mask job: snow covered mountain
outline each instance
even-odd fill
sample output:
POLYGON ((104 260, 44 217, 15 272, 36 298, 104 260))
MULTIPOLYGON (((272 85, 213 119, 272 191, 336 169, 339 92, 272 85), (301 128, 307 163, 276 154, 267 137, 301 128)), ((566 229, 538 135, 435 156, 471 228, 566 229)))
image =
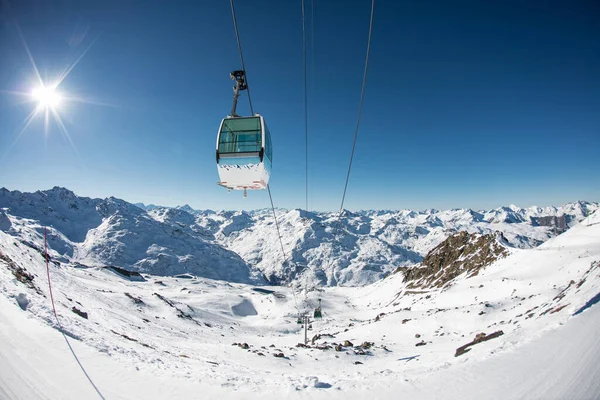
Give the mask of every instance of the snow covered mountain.
POLYGON ((25 243, 39 242, 44 226, 48 226, 48 244, 54 258, 60 261, 92 266, 112 265, 155 275, 174 275, 188 273, 198 276, 235 282, 252 282, 250 267, 235 253, 220 246, 201 227, 187 226, 181 221, 190 222, 191 215, 182 211, 158 209, 149 213, 129 203, 112 197, 103 200, 79 197, 67 189, 56 187, 51 190, 25 193, 0 189, 0 209, 4 208, 4 225, 10 224, 9 229, 2 229, 25 243))
MULTIPOLYGON (((169 277, 146 274, 139 279, 102 268, 58 261, 59 253, 53 249, 47 275, 39 223, 12 215, 13 209, 0 212, 0 352, 0 399, 66 399, 99 398, 98 393, 113 399, 211 398, 260 399, 353 398, 389 399, 398 397, 453 400, 545 398, 596 399, 600 391, 599 369, 600 291, 600 211, 596 211, 574 227, 533 249, 513 248, 503 236, 460 233, 439 244, 422 263, 428 270, 411 277, 402 270, 368 286, 354 287, 296 288, 284 286, 258 286, 187 276, 169 277), (310 311, 321 298, 324 318, 313 322, 307 346, 303 344, 303 328, 296 323, 299 311, 310 311), (441 285, 435 283, 447 266, 451 269, 441 285), (64 340, 68 341, 81 364, 76 363, 64 340), (54 316, 51 299, 55 302, 59 325, 54 316), (48 275, 51 279, 54 296, 50 296, 48 275)), ((185 211, 165 209, 150 217, 167 230, 179 222, 183 233, 207 236, 214 227, 206 226, 195 232, 185 211)), ((221 212, 218 232, 230 225, 254 227, 258 216, 221 212)), ((102 223, 122 216, 117 212, 108 211, 102 223)), ((120 234, 125 234, 133 217, 128 217, 120 234)), ((363 217, 353 216, 355 233, 363 217)), ((290 223, 303 216, 289 212, 290 223)), ((238 235, 239 230, 230 230, 227 237, 238 235)), ((104 210, 118 207, 108 201, 104 210)), ((155 229, 148 221, 140 228, 155 229)))
POLYGON ((316 285, 363 285, 377 281, 396 269, 418 263, 432 249, 454 233, 464 231, 471 233, 488 234, 501 231, 508 245, 517 248, 530 248, 535 247, 562 232, 598 209, 598 203, 578 202, 558 207, 519 209, 514 206, 479 212, 468 209, 412 211, 365 211, 357 213, 346 211, 339 221, 336 213, 307 212, 302 210, 277 210, 285 255, 291 262, 282 264, 281 248, 270 210, 250 212, 224 212, 199 216, 199 223, 213 233, 218 241, 241 256, 245 260, 259 269, 272 283, 289 282, 298 278, 309 281, 316 285))
POLYGON ((149 204, 147 205, 143 203, 134 203, 134 205, 146 211, 150 211, 159 207, 153 204, 149 204))
POLYGON ((334 213, 278 209, 276 213, 282 237, 283 255, 271 209, 250 212, 194 210, 188 205, 172 208, 139 204, 134 205, 115 198, 93 199, 77 196, 67 189, 56 187, 51 190, 25 193, 0 189, 0 227, 11 225, 3 231, 30 242, 41 234, 41 225, 50 227, 49 243, 58 260, 86 265, 111 265, 156 275, 174 275, 186 273, 202 277, 240 282, 258 282, 265 280, 272 284, 306 282, 318 286, 360 286, 378 281, 400 267, 407 267, 419 263, 428 252, 454 233, 461 231, 481 234, 502 233, 508 245, 517 248, 532 248, 561 233, 598 209, 598 203, 578 202, 556 207, 522 209, 513 205, 486 211, 475 211, 467 209, 413 211, 409 210, 345 212, 341 219, 334 213))

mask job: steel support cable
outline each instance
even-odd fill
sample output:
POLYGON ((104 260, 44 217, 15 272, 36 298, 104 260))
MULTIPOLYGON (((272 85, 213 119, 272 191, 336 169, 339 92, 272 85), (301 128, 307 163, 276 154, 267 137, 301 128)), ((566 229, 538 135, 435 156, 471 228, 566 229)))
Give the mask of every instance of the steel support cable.
POLYGON ((305 136, 305 173, 306 177, 305 192, 306 201, 305 210, 308 211, 308 111, 307 88, 307 68, 306 33, 305 10, 305 2, 306 1, 302 0, 302 18, 303 40, 303 67, 304 89, 304 114, 305 136))
MULTIPOLYGON (((305 1, 301 0, 302 14, 302 25, 303 47, 303 76, 304 98, 304 114, 305 136, 305 210, 308 211, 308 121, 307 78, 307 72, 306 27, 305 1)), ((297 300, 295 294, 294 288, 292 283, 292 288, 297 310, 298 310, 297 300)))
MULTIPOLYGON (((241 62, 242 70, 246 71, 243 55, 242 48, 237 22, 234 4, 234 0, 230 0, 232 15, 236 36, 238 48, 239 53, 241 62)), ((252 105, 250 93, 250 87, 248 84, 247 73, 245 81, 247 88, 248 98, 251 114, 254 115, 253 107, 252 105)))
MULTIPOLYGON (((309 174, 308 167, 308 100, 307 77, 307 51, 306 28, 306 12, 305 1, 302 0, 302 17, 303 39, 303 65, 304 87, 304 113, 305 135, 305 145, 306 153, 305 157, 306 179, 305 193, 306 197, 306 212, 309 209, 308 204, 309 183, 308 174, 309 174)), ((312 62, 312 71, 313 79, 312 77, 313 89, 314 87, 314 0, 311 0, 311 30, 312 62)), ((315 275, 316 275, 313 268, 309 270, 315 275)), ((307 290, 307 283, 305 283, 305 293, 307 290)), ((305 282, 308 278, 305 272, 305 282)))
MULTIPOLYGON (((237 41, 240 58, 243 70, 245 70, 245 66, 244 62, 242 49, 237 22, 234 4, 234 0, 230 0, 231 7, 233 20, 237 41)), ((272 210, 275 221, 280 244, 284 263, 287 261, 281 236, 278 221, 276 217, 275 209, 270 189, 270 185, 267 184, 267 187, 269 195, 272 210)), ((246 77, 246 82, 248 94, 249 103, 251 110, 251 112, 254 116, 250 95, 250 90, 249 86, 247 82, 247 75, 246 77)))
POLYGON ((315 12, 315 0, 311 0, 311 52, 312 56, 311 61, 311 76, 312 74, 311 90, 314 94, 315 69, 315 12))
MULTIPOLYGON (((242 47, 238 28, 236 15, 235 10, 234 1, 230 0, 232 15, 237 42, 242 68, 244 71, 246 70, 243 55, 242 47)), ((270 188, 270 185, 267 184, 267 187, 271 205, 271 207, 275 221, 278 236, 281 247, 282 254, 283 258, 283 263, 286 263, 287 259, 284 248, 277 218, 270 188)), ((250 93, 250 87, 248 84, 247 74, 246 76, 246 81, 248 96, 249 104, 252 115, 254 114, 250 93)), ((296 297, 292 287, 295 303, 296 301, 296 309, 298 309, 297 304, 296 297)))
POLYGON ((315 90, 315 82, 316 78, 315 69, 315 57, 316 59, 315 52, 315 0, 311 0, 311 47, 310 51, 311 57, 311 68, 310 72, 311 78, 311 92, 312 97, 314 101, 316 91, 315 90))
POLYGON ((49 263, 47 245, 47 238, 46 227, 44 227, 44 252, 47 274, 48 283, 50 298, 54 315, 59 329, 65 340, 75 360, 86 377, 101 399, 106 400, 98 388, 94 383, 83 366, 76 354, 68 339, 66 334, 63 332, 65 331, 58 317, 55 305, 50 275, 49 263))
POLYGON ((343 207, 345 199, 354 156, 359 128, 362 114, 362 109, 366 84, 370 51, 372 32, 375 0, 372 0, 370 20, 369 31, 366 56, 365 61, 365 65, 358 109, 358 115, 354 134, 351 154, 342 198, 340 209, 338 216, 338 225, 343 211, 343 207))
POLYGON ((333 264, 333 254, 335 247, 335 242, 341 245, 336 237, 336 234, 339 230, 348 184, 356 146, 357 139, 362 113, 362 108, 364 97, 367 76, 371 42, 372 34, 375 0, 372 0, 368 38, 364 72, 358 109, 358 113, 356 125, 354 133, 351 155, 346 177, 342 199, 340 209, 338 213, 338 217, 333 229, 332 258, 330 264, 333 264))
MULTIPOLYGON (((283 258, 283 264, 287 263, 287 259, 283 244, 282 239, 279 223, 277 218, 269 183, 267 187, 273 215, 275 223, 277 233, 279 240, 280 245, 283 258)), ((295 290, 292 282, 291 286, 295 304, 296 309, 299 314, 299 309, 295 293, 295 290)))
POLYGON ((279 240, 281 247, 282 255, 284 260, 284 264, 287 260, 287 259, 282 241, 279 225, 279 223, 277 219, 275 209, 269 184, 267 184, 267 187, 270 201, 273 215, 274 217, 276 228, 279 239, 279 240))

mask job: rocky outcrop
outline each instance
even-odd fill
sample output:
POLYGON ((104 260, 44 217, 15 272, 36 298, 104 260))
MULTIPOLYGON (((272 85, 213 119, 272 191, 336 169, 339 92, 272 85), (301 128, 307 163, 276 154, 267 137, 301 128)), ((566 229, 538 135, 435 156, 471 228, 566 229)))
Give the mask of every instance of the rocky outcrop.
POLYGON ((467 273, 467 278, 477 275, 481 269, 495 261, 508 255, 508 250, 500 242, 504 241, 501 233, 491 234, 470 234, 464 231, 451 236, 428 253, 420 264, 414 267, 403 269, 404 279, 408 284, 408 289, 442 287, 463 273, 467 273))
POLYGON ((564 214, 559 216, 549 216, 535 217, 531 217, 531 222, 533 226, 541 226, 554 227, 557 234, 563 233, 568 229, 569 225, 574 219, 574 216, 564 214))
POLYGON ((502 330, 487 335, 484 333, 480 333, 475 336, 474 340, 456 349, 455 358, 470 351, 470 347, 476 344, 496 338, 504 334, 502 330))
POLYGON ((18 265, 9 257, 0 250, 0 261, 5 264, 8 269, 18 281, 22 283, 27 287, 35 290, 39 294, 43 293, 33 284, 34 275, 30 273, 23 267, 18 265))
POLYGON ((11 227, 12 225, 10 220, 6 214, 6 213, 0 210, 0 231, 8 231, 11 227))

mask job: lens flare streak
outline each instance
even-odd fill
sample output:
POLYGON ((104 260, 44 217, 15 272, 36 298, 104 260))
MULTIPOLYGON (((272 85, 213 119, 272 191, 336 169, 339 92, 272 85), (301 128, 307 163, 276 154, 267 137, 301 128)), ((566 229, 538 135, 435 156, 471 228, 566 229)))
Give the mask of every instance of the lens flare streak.
POLYGON ((73 63, 65 69, 65 70, 56 81, 56 86, 58 87, 70 73, 87 53, 95 43, 99 37, 101 35, 97 35, 88 46, 81 54, 73 63))
POLYGON ((52 108, 50 108, 51 111, 61 131, 68 142, 71 146, 77 157, 81 159, 81 157, 71 137, 62 121, 61 117, 60 116, 56 110, 52 108))
POLYGON ((19 140, 21 136, 29 126, 33 120, 39 112, 39 110, 36 106, 31 112, 25 119, 23 125, 23 126, 18 133, 15 139, 12 143, 7 149, 3 155, 2 158, 3 159, 10 153, 16 144, 19 140))
POLYGON ((74 102, 91 104, 104 106, 115 107, 117 106, 109 104, 86 99, 81 97, 70 96, 66 93, 62 93, 57 90, 63 82, 89 51, 98 39, 100 35, 96 36, 77 58, 65 68, 55 81, 44 81, 36 64, 30 48, 18 23, 15 22, 16 30, 32 68, 34 73, 35 87, 28 93, 11 90, 0 90, 0 92, 15 95, 27 99, 28 102, 36 102, 37 104, 25 119, 22 124, 22 128, 20 129, 13 142, 2 157, 3 160, 13 149, 23 134, 31 124, 38 114, 42 114, 44 137, 48 138, 50 130, 51 117, 74 152, 81 159, 80 155, 71 136, 68 131, 60 115, 59 110, 60 106, 65 102, 74 102))

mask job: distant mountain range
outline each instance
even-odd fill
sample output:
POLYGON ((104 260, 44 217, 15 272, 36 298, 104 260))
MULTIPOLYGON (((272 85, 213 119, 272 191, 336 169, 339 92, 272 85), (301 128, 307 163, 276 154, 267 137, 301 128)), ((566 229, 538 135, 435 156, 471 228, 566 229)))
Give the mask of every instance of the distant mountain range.
POLYGON ((485 211, 466 209, 413 211, 409 210, 344 212, 338 223, 337 213, 295 210, 277 210, 286 262, 283 257, 271 210, 259 210, 250 212, 195 210, 188 205, 171 208, 139 203, 135 205, 116 198, 94 199, 78 196, 64 188, 56 187, 49 190, 26 193, 0 188, 0 229, 24 242, 33 242, 43 234, 43 226, 49 227, 49 244, 53 257, 66 263, 90 265, 111 265, 156 275, 174 275, 188 273, 198 276, 235 282, 286 283, 300 280, 316 285, 364 285, 381 279, 399 267, 406 267, 419 263, 428 252, 454 233, 460 231, 483 234, 500 231, 509 246, 524 248, 535 247, 571 227, 599 208, 599 203, 580 201, 556 207, 531 207, 523 209, 512 205, 485 211))

